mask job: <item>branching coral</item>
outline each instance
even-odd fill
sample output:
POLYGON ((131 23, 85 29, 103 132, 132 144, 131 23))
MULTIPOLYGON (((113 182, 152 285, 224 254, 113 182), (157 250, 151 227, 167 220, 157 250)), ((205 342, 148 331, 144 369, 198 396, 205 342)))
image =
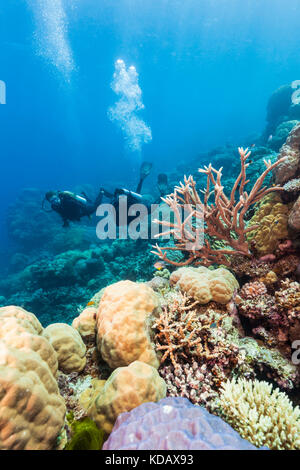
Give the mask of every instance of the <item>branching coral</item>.
MULTIPOLYGON (((175 218, 174 223, 166 221, 155 221, 159 224, 168 228, 165 232, 156 235, 162 237, 168 235, 173 235, 176 241, 174 247, 167 246, 163 248, 156 244, 154 253, 163 260, 173 265, 182 266, 190 264, 198 265, 200 264, 208 266, 214 263, 230 265, 229 255, 236 255, 240 254, 250 257, 251 255, 247 241, 246 236, 249 231, 245 223, 245 215, 250 206, 261 200, 264 196, 273 191, 277 191, 283 189, 279 187, 266 188, 262 186, 267 175, 284 160, 280 159, 272 165, 271 161, 265 161, 266 169, 257 180, 249 194, 244 190, 248 182, 246 174, 246 170, 249 165, 247 161, 251 153, 247 149, 239 148, 241 171, 234 184, 229 198, 225 195, 221 181, 222 175, 222 169, 216 170, 211 165, 198 170, 207 176, 206 188, 203 192, 204 200, 202 201, 196 189, 196 183, 192 176, 184 177, 184 182, 175 187, 174 192, 162 200, 173 210, 175 218), (207 238, 201 243, 203 228, 198 226, 202 220, 205 224, 207 234, 225 242, 227 246, 216 250, 212 248, 211 244, 207 238), (167 255, 168 250, 178 250, 189 253, 188 259, 178 262, 171 260, 167 255), (189 213, 182 222, 181 210, 189 213), (213 193, 215 201, 210 204, 209 200, 213 193)), ((255 229, 252 225, 251 230, 255 229)))
POLYGON ((272 449, 283 450, 300 449, 300 407, 293 408, 288 396, 277 388, 273 389, 271 384, 263 381, 248 381, 240 378, 238 381, 232 380, 223 384, 220 400, 222 415, 229 424, 244 438, 248 440, 257 447, 266 446, 272 449))
POLYGON ((228 375, 239 363, 240 359, 238 347, 226 340, 226 334, 222 324, 229 316, 228 312, 213 302, 208 306, 195 308, 196 303, 185 295, 180 294, 164 308, 159 318, 153 326, 156 330, 156 349, 162 352, 160 374, 167 379, 168 391, 174 397, 174 386, 180 395, 190 398, 195 403, 205 403, 213 398, 215 392, 220 386, 221 382, 227 379, 228 375), (190 378, 197 372, 203 379, 203 384, 197 384, 190 378), (197 364, 197 371, 194 370, 197 364), (172 385, 172 375, 174 380, 172 385))

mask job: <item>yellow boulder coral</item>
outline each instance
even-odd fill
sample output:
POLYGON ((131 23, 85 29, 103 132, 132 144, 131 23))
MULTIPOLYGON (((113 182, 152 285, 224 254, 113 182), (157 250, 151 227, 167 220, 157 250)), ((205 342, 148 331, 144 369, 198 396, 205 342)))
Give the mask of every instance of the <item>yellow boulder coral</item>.
POLYGON ((58 366, 60 370, 66 373, 75 372, 79 372, 83 370, 86 364, 86 359, 85 355, 86 351, 86 347, 83 342, 81 337, 77 330, 67 324, 61 323, 53 323, 43 330, 43 335, 50 343, 56 352, 58 360, 58 366))
POLYGON ((220 268, 213 270, 201 266, 197 268, 186 267, 188 268, 180 268, 172 273, 170 280, 171 284, 177 284, 183 294, 184 293, 196 300, 201 304, 206 304, 211 301, 214 301, 223 304, 229 303, 236 288, 240 287, 236 279, 230 271, 224 268, 220 268))
POLYGON ((243 438, 248 440, 257 447, 266 446, 272 449, 283 450, 300 449, 300 407, 294 408, 288 396, 277 388, 273 389, 271 384, 264 381, 239 379, 238 381, 232 380, 223 384, 220 398, 220 402, 222 414, 225 419, 243 438))
POLYGON ((64 424, 65 406, 63 399, 59 393, 57 384, 46 362, 42 360, 39 354, 33 351, 13 348, 0 339, 0 450, 43 450, 52 449, 64 424))
POLYGON ((150 334, 151 330, 151 323, 158 307, 158 299, 155 293, 150 287, 145 284, 128 281, 121 281, 107 287, 101 300, 97 314, 97 322, 96 326, 97 334, 97 347, 103 358, 111 368, 128 365, 136 360, 142 361, 157 368, 159 364, 151 338, 150 334))
POLYGON ((128 366, 117 368, 111 375, 103 387, 101 386, 98 394, 94 393, 92 401, 88 409, 88 414, 96 423, 99 428, 104 430, 106 433, 110 433, 118 416, 123 412, 127 412, 146 402, 155 402, 165 397, 166 393, 166 385, 163 379, 159 375, 155 368, 139 361, 135 361, 128 366))
POLYGON ((256 225, 258 226, 253 231, 249 231, 247 238, 249 244, 253 245, 254 249, 261 255, 273 253, 276 249, 279 241, 288 238, 288 218, 290 209, 290 205, 283 204, 280 195, 274 192, 264 197, 260 203, 258 203, 256 212, 250 221, 249 226, 256 225))

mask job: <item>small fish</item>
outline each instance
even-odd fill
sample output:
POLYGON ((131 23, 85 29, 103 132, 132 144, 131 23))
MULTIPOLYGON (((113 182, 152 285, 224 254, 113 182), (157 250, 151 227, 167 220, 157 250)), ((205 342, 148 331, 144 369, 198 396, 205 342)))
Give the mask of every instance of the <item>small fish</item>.
POLYGON ((255 143, 251 145, 251 148, 253 148, 257 145, 255 143))
POLYGON ((217 324, 215 322, 211 324, 210 327, 211 328, 216 328, 217 326, 217 324))
POLYGON ((92 306, 96 303, 93 301, 91 301, 87 303, 87 308, 88 306, 92 306))
POLYGON ((271 142, 273 138, 272 133, 268 138, 268 142, 271 142))
POLYGON ((155 269, 159 271, 163 269, 166 265, 163 261, 157 261, 153 266, 155 269))

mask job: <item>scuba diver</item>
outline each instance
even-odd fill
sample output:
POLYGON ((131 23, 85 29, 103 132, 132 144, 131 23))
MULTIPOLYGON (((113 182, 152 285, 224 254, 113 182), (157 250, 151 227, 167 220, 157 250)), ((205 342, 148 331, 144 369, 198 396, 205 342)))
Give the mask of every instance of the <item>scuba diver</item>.
POLYGON ((167 194, 168 184, 167 175, 163 174, 158 175, 158 180, 157 184, 160 195, 157 201, 153 201, 151 202, 141 194, 142 186, 145 179, 149 174, 152 168, 152 164, 148 162, 143 162, 140 171, 140 179, 135 193, 134 192, 124 188, 117 188, 113 194, 110 193, 103 188, 101 188, 94 202, 90 200, 84 192, 80 195, 67 191, 48 191, 45 196, 42 207, 44 210, 44 204, 46 200, 50 203, 51 209, 59 214, 63 220, 63 227, 68 227, 70 221, 80 221, 82 217, 86 216, 90 218, 92 214, 96 212, 98 206, 102 203, 103 197, 107 197, 116 209, 117 219, 116 223, 119 225, 119 217, 118 215, 119 201, 120 196, 127 196, 127 202, 128 206, 139 203, 140 204, 145 204, 148 208, 150 204, 158 203, 163 195, 167 194))

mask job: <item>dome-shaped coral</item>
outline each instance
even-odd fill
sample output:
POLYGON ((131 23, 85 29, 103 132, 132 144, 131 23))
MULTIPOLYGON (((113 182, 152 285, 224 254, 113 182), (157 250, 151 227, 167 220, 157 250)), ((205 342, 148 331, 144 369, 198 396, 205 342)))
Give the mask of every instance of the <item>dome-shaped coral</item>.
POLYGON ((159 364, 150 336, 151 328, 152 314, 155 314, 158 306, 158 299, 154 291, 148 286, 144 284, 127 281, 121 281, 107 287, 100 302, 97 317, 97 347, 103 358, 111 368, 128 365, 136 360, 142 361, 157 368, 159 364))
POLYGON ((145 402, 157 401, 164 397, 166 393, 166 385, 163 379, 159 375, 155 368, 138 360, 126 367, 121 367, 116 369, 105 383, 104 387, 100 386, 100 391, 94 390, 92 401, 88 409, 88 415, 97 423, 98 427, 108 433, 110 433, 119 414, 133 409, 145 402))
POLYGON ((103 446, 103 450, 154 450, 256 450, 254 446, 240 437, 231 427, 220 418, 209 413, 205 408, 192 404, 185 398, 165 398, 156 403, 146 403, 128 413, 120 415, 110 436, 103 446))
POLYGON ((39 354, 33 351, 13 348, 0 340, 0 450, 41 450, 52 449, 64 424, 65 406, 63 399, 59 393, 57 384, 47 364, 41 358, 39 354))
POLYGON ((62 323, 53 323, 43 330, 43 336, 50 342, 57 354, 59 369, 66 373, 73 372, 79 372, 83 370, 86 364, 86 359, 85 355, 86 351, 86 347, 84 344, 78 331, 69 325, 62 323))
POLYGON ((211 301, 217 302, 224 305, 230 301, 234 292, 239 286, 238 282, 230 271, 224 268, 220 268, 213 270, 201 266, 197 268, 186 267, 188 268, 180 268, 172 273, 170 280, 171 284, 175 284, 179 286, 180 290, 196 300, 201 304, 205 304, 211 301))
POLYGON ((269 254, 273 253, 276 250, 279 240, 288 238, 288 219, 290 207, 291 206, 283 204, 280 195, 277 193, 271 193, 264 197, 262 201, 258 204, 256 212, 250 221, 249 226, 257 226, 247 234, 248 241, 260 255, 269 254))

